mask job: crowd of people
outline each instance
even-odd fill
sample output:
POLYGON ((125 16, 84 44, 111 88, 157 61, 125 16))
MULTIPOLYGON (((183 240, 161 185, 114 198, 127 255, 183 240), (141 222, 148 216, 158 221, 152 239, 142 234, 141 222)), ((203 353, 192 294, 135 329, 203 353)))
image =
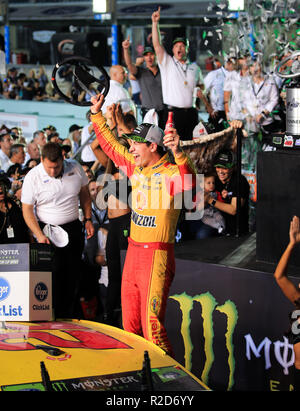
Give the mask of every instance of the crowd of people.
MULTIPOLYGON (((238 207, 237 183, 239 178, 240 207, 239 234, 249 233, 250 186, 246 178, 237 171, 234 151, 227 147, 220 150, 210 165, 210 170, 205 174, 203 192, 195 186, 196 168, 181 148, 178 142, 200 137, 204 134, 218 132, 230 127, 247 129, 248 137, 242 140, 242 169, 256 171, 256 155, 258 151, 271 149, 268 145, 268 136, 275 131, 283 131, 285 127, 284 96, 281 79, 272 73, 264 73, 261 61, 247 53, 225 57, 224 66, 218 57, 213 58, 213 69, 203 76, 198 65, 188 61, 188 39, 178 37, 173 40, 172 56, 162 45, 159 25, 160 8, 152 14, 152 45, 145 47, 143 54, 134 63, 131 58, 129 37, 122 42, 124 64, 110 67, 110 89, 104 101, 94 89, 86 126, 73 125, 61 137, 53 124, 36 131, 27 143, 18 127, 9 129, 3 124, 0 129, 0 243, 38 242, 48 244, 53 248, 53 303, 56 317, 80 317, 98 319, 121 327, 120 314, 122 309, 123 327, 127 330, 139 334, 161 346, 168 353, 173 354, 163 325, 168 291, 174 275, 174 242, 177 231, 184 232, 183 239, 204 239, 212 236, 235 235, 237 228, 236 214, 238 207), (193 189, 193 194, 202 198, 204 210, 200 219, 190 222, 180 219, 180 210, 174 207, 175 195, 193 189), (156 191, 168 196, 170 206, 167 211, 150 203, 148 197, 156 191), (162 175, 170 182, 188 173, 193 176, 192 184, 179 190, 175 182, 169 187, 162 182, 162 175), (209 116, 206 122, 198 115, 202 104, 209 116), (122 250, 126 250, 126 260, 123 276, 121 269, 122 250), (141 111, 143 123, 137 124, 137 106, 141 111), (173 113, 173 123, 166 129, 169 112, 173 113), (133 86, 130 90, 125 86, 127 81, 133 86)), ((58 99, 43 69, 32 70, 26 75, 11 67, 1 84, 3 98, 33 100, 58 99)))

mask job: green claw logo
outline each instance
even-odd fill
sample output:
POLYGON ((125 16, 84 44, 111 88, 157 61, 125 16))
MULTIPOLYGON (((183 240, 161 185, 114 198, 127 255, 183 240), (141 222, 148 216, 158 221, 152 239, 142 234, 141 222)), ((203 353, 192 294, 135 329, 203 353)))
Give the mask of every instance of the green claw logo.
POLYGON ((234 345, 232 340, 234 331, 238 320, 238 314, 236 306, 231 300, 227 300, 223 305, 219 305, 213 295, 208 292, 198 295, 190 296, 184 293, 171 296, 169 297, 178 302, 182 315, 181 332, 185 349, 185 367, 191 371, 192 367, 192 358, 193 344, 191 338, 191 319, 190 315, 193 308, 194 302, 200 303, 202 310, 203 325, 204 345, 204 350, 206 358, 205 364, 202 372, 201 379, 204 383, 208 385, 209 374, 215 358, 213 347, 214 333, 213 313, 215 310, 227 316, 227 330, 225 334, 226 346, 228 353, 229 377, 227 390, 231 390, 234 384, 235 361, 234 354, 234 345))

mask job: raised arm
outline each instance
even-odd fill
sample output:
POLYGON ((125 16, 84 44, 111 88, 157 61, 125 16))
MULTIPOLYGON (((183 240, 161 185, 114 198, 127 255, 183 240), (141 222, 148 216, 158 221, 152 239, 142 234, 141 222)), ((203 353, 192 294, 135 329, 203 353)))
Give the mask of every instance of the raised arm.
POLYGON ((125 63, 129 71, 132 75, 136 75, 137 71, 137 69, 136 65, 132 62, 129 50, 130 46, 130 39, 128 35, 128 38, 122 42, 123 51, 125 63))
MULTIPOLYGON (((289 262, 296 245, 300 242, 300 226, 299 217, 294 216, 290 224, 290 228, 289 233, 290 240, 288 245, 281 257, 275 271, 274 276, 279 286, 285 295, 292 303, 296 304, 296 302, 300 297, 300 292, 298 288, 291 282, 287 276, 287 270, 289 262)), ((299 306, 299 301, 297 305, 299 306)))
POLYGON ((166 52, 162 44, 159 26, 160 14, 160 6, 157 11, 153 12, 152 17, 152 40, 154 49, 159 63, 161 63, 166 52))
POLYGON ((122 145, 114 135, 108 126, 106 120, 102 114, 101 110, 104 100, 104 96, 100 94, 92 97, 91 100, 92 104, 91 109, 92 116, 91 117, 96 135, 98 141, 101 147, 105 154, 121 168, 122 168, 128 177, 130 177, 134 171, 135 165, 133 156, 128 152, 127 148, 122 145))

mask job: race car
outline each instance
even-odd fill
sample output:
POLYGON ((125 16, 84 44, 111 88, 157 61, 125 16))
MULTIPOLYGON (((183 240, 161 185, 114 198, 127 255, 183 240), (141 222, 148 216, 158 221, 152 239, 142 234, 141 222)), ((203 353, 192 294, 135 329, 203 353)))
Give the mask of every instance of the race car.
POLYGON ((118 328, 87 320, 68 320, 64 321, 34 322, 12 322, 4 321, 0 323, 0 360, 1 364, 0 379, 0 390, 5 391, 120 391, 210 391, 207 386, 157 346, 141 337, 127 332, 118 328))

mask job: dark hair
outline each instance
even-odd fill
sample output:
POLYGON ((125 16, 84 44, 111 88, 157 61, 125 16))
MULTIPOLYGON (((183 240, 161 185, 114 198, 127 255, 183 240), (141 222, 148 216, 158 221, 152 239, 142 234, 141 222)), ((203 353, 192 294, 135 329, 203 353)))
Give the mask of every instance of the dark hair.
POLYGON ((90 179, 88 183, 88 187, 92 182, 97 182, 96 177, 95 179, 94 177, 90 179))
POLYGON ((53 142, 48 142, 43 147, 41 156, 44 160, 46 157, 49 161, 54 162, 58 161, 60 159, 64 160, 63 159, 63 154, 61 146, 57 143, 53 142))
POLYGON ((136 119, 133 114, 127 113, 126 113, 123 118, 124 120, 124 124, 129 128, 133 128, 133 129, 137 127, 137 123, 136 119))
POLYGON ((21 164, 17 163, 16 163, 12 165, 7 169, 6 173, 8 177, 9 177, 17 171, 19 171, 20 174, 22 169, 22 168, 21 164))
POLYGON ((29 165, 31 161, 35 161, 37 164, 37 166, 40 162, 40 159, 38 159, 30 158, 25 164, 24 168, 28 168, 30 169, 29 165))
POLYGON ((213 169, 211 169, 204 173, 204 178, 212 177, 216 177, 216 171, 213 169))
POLYGON ((7 190, 10 189, 11 185, 11 183, 7 175, 4 171, 0 170, 0 186, 5 186, 5 187, 7 190))

